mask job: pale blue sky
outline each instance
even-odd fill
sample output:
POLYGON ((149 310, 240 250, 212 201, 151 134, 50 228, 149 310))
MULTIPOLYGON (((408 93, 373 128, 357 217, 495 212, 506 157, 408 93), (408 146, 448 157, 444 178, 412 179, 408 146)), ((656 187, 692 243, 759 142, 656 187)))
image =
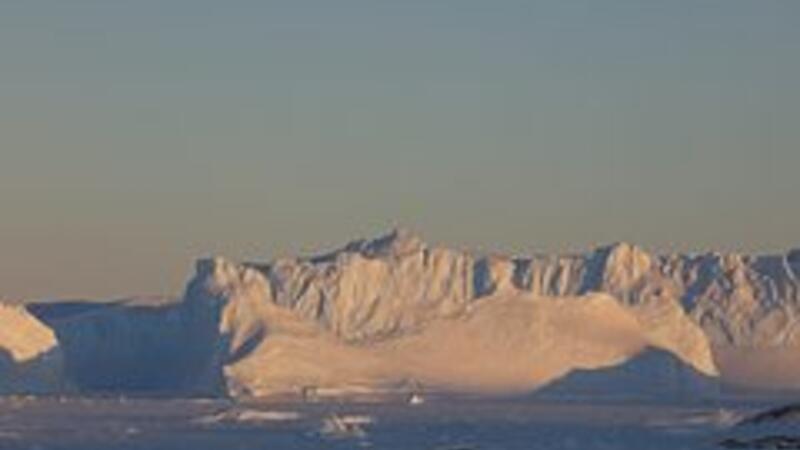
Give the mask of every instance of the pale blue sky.
POLYGON ((627 239, 653 249, 778 251, 800 244, 800 4, 793 0, 419 1, 121 1, 7 0, 0 9, 0 297, 93 296, 180 292, 196 258, 213 252, 247 260, 331 248, 351 238, 372 235, 397 224, 412 227, 432 241, 459 247, 518 252, 579 250, 598 243, 627 239))

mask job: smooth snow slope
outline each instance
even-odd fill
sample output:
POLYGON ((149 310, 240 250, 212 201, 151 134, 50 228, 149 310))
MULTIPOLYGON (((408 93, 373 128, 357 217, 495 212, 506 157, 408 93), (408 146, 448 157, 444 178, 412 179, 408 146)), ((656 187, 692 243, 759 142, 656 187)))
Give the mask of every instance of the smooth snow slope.
POLYGON ((233 297, 228 299, 223 311, 223 326, 232 346, 226 352, 224 373, 231 393, 244 396, 261 396, 284 392, 298 392, 306 387, 338 389, 376 388, 398 386, 424 386, 429 389, 503 393, 528 391, 560 377, 575 369, 594 369, 621 364, 647 346, 658 344, 650 339, 635 317, 615 300, 605 295, 594 295, 581 298, 545 298, 521 295, 486 298, 458 317, 444 318, 430 322, 423 330, 371 342, 349 343, 314 323, 298 317, 292 311, 267 302, 260 305, 257 311, 242 309, 259 302, 252 298, 233 297), (254 317, 260 317, 259 325, 254 325, 254 317))

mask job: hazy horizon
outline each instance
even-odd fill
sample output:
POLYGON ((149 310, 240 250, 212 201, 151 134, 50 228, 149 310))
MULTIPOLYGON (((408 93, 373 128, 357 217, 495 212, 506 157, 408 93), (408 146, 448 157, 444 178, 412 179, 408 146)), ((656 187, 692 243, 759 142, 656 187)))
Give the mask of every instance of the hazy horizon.
POLYGON ((775 253, 798 247, 800 170, 800 2, 738 0, 654 2, 615 0, 606 2, 512 1, 366 2, 174 2, 53 1, 10 1, 0 7, 0 298, 115 297, 131 294, 180 294, 196 258, 217 253, 234 259, 263 260, 279 255, 316 253, 399 226, 409 227, 429 241, 454 247, 513 253, 580 251, 602 243, 629 241, 653 250, 709 250, 775 253))

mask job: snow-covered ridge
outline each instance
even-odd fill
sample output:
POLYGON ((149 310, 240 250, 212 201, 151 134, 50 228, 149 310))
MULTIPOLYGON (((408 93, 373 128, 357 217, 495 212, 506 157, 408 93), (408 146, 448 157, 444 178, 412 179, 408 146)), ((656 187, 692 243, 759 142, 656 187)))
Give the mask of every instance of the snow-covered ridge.
POLYGON ((416 234, 400 229, 375 239, 355 241, 338 250, 319 257, 283 259, 267 264, 234 264, 221 259, 200 261, 197 277, 202 278, 212 269, 222 278, 238 271, 255 276, 247 269, 256 269, 268 280, 273 301, 318 322, 347 340, 370 339, 412 329, 433 318, 462 313, 476 300, 502 292, 521 291, 543 296, 576 296, 596 292, 608 293, 634 308, 674 310, 678 308, 700 325, 715 345, 796 345, 799 338, 796 328, 800 303, 800 250, 793 250, 785 255, 763 256, 711 253, 699 255, 653 255, 634 245, 623 243, 602 247, 582 255, 517 257, 481 256, 426 244, 416 234))

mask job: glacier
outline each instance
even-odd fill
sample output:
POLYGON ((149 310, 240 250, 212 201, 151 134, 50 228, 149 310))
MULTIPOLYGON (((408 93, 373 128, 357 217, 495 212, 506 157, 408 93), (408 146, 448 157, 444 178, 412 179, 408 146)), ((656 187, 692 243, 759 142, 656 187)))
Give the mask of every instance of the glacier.
POLYGON ((355 241, 323 255, 280 259, 265 263, 234 262, 221 257, 200 259, 180 300, 128 299, 110 302, 26 302, 26 306, 4 306, 0 313, 5 332, 0 333, 0 348, 5 351, 0 389, 24 391, 19 375, 39 391, 110 391, 229 396, 242 398, 306 392, 311 389, 347 392, 374 389, 423 389, 498 393, 565 390, 563 386, 610 386, 604 379, 644 368, 655 377, 692 377, 692 385, 708 386, 711 379, 729 386, 752 383, 757 387, 774 387, 776 368, 785 375, 781 387, 797 388, 800 365, 790 364, 800 356, 800 333, 797 328, 800 311, 800 249, 779 256, 711 253, 658 255, 626 242, 603 246, 584 254, 523 256, 485 255, 428 244, 414 233, 399 228, 377 238, 355 241), (773 356, 763 370, 746 363, 755 354, 773 356), (594 371, 592 382, 573 382, 594 371), (642 364, 656 353, 658 364, 642 364))

